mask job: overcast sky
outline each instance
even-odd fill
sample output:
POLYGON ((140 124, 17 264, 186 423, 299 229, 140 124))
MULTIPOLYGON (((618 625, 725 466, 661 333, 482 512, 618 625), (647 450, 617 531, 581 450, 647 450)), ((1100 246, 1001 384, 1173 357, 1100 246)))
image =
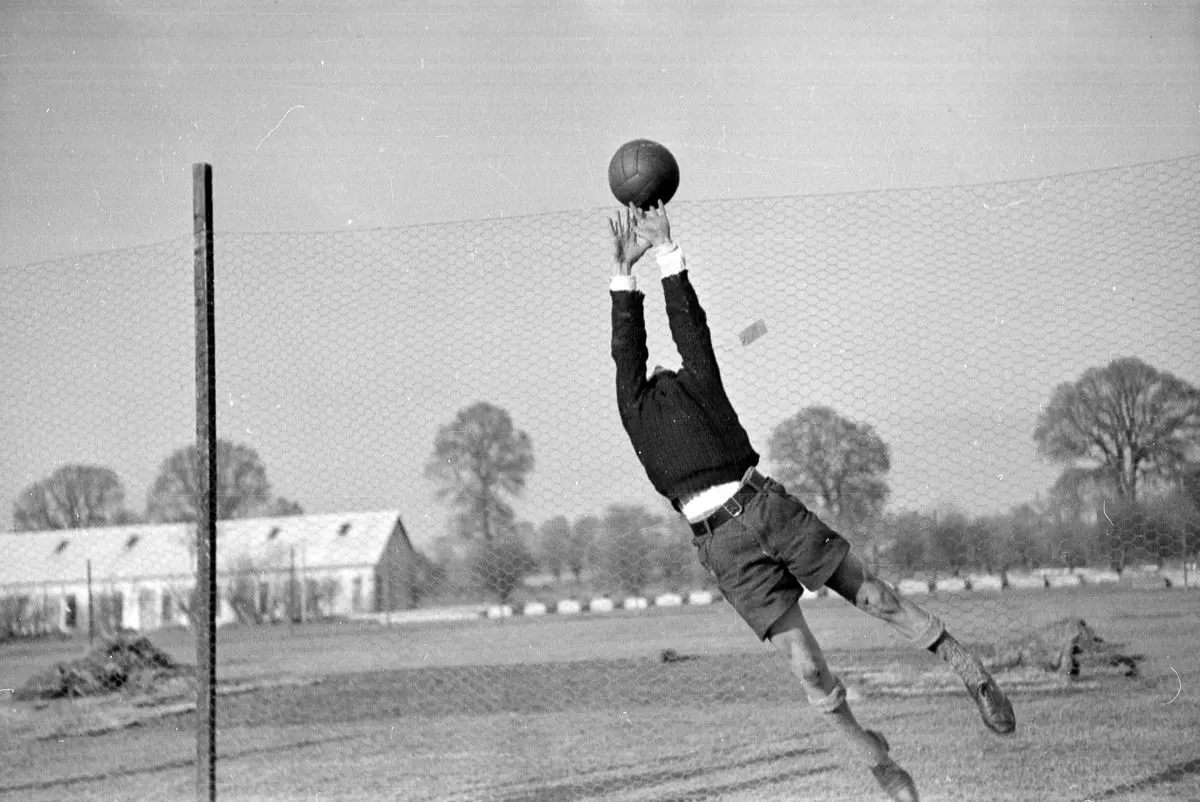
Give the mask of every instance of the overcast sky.
MULTIPOLYGON (((475 357, 411 341, 400 352, 430 354, 430 365, 407 364, 407 407, 387 407, 401 390, 378 377, 395 368, 374 346, 340 340, 287 390, 277 387, 287 368, 270 367, 275 389, 234 380, 253 372, 230 357, 225 422, 240 438, 261 449, 277 489, 311 510, 401 506, 418 536, 438 534, 442 512, 419 473, 434 430, 462 404, 483 396, 504 404, 547 447, 520 513, 535 520, 601 503, 613 495, 577 487, 614 484, 590 460, 630 462, 609 402, 603 221, 612 203, 603 174, 617 144, 642 135, 667 143, 682 164, 681 215, 714 201, 1008 182, 1166 160, 1200 153, 1200 10, 1191 2, 860 2, 804 10, 796 3, 336 3, 206 3, 203 10, 159 11, 160 3, 8 3, 0 9, 0 281, 3 322, 5 380, 0 498, 5 507, 20 488, 67 461, 107 463, 125 479, 136 509, 160 460, 189 437, 190 308, 185 290, 112 258, 31 268, 27 264, 164 242, 189 253, 192 163, 214 164, 217 232, 352 232, 356 248, 390 248, 397 239, 363 232, 422 224, 562 213, 551 220, 587 230, 550 232, 515 221, 521 239, 543 237, 549 260, 564 237, 586 243, 559 273, 513 274, 544 310, 593 297, 599 316, 561 326, 560 340, 574 336, 596 373, 573 374, 586 415, 603 417, 604 451, 575 464, 560 442, 579 421, 545 411, 546 386, 446 367, 475 357), (163 329, 126 354, 101 335, 141 315, 163 329), (344 431, 345 455, 324 455, 317 471, 304 428, 344 431), (331 423, 296 398, 306 394, 380 424, 331 423), (151 431, 126 420, 139 406, 172 408, 151 431), (170 389, 145 391, 164 376, 106 366, 171 365, 170 389), (390 428, 406 433, 387 446, 391 461, 370 451, 390 428), (324 386, 332 374, 357 390, 341 395, 324 386)), ((927 431, 950 407, 912 387, 897 392, 915 402, 888 410, 864 401, 858 387, 814 391, 769 407, 755 404, 776 387, 792 341, 769 287, 750 299, 720 281, 712 258, 711 295, 724 338, 763 315, 770 333, 730 376, 760 450, 779 415, 809 402, 834 404, 885 429, 906 471, 893 480, 899 499, 915 506, 944 500, 971 505, 970 446, 959 427, 916 468, 898 444, 928 438, 902 432, 920 416, 927 431)), ((1011 455, 1018 483, 980 492, 992 509, 1033 494, 1053 475, 1032 458, 1029 431, 1038 398, 1092 364, 1130 351, 1197 384, 1194 282, 1166 330, 1125 339, 1108 325, 1076 351, 1047 345, 1053 364, 1026 385, 1011 455)), ((864 389, 914 373, 928 354, 898 344, 885 372, 866 356, 855 365, 864 389)), ((469 285, 418 302, 489 333, 487 304, 462 303, 469 285)), ((264 258, 263 279, 313 287, 327 280, 328 264, 292 264, 290 273, 264 258)), ((276 326, 275 362, 294 349, 329 347, 291 324, 276 326)), ((229 297, 241 321, 272 312, 270 289, 256 299, 229 297)), ((349 306, 384 292, 425 292, 436 278, 342 296, 349 306)), ((621 500, 653 500, 636 476, 618 487, 621 500)), ((992 411, 1012 401, 985 381, 992 411)), ((1143 312, 1165 302, 1156 295, 1137 302, 1143 312)), ((520 357, 498 347, 491 364, 520 357)), ((454 245, 448 253, 460 261, 473 251, 454 245)), ((690 230, 696 249, 712 232, 690 230)), ((266 247, 250 238, 247 261, 266 247)), ((578 348, 537 357, 557 361, 578 348)))

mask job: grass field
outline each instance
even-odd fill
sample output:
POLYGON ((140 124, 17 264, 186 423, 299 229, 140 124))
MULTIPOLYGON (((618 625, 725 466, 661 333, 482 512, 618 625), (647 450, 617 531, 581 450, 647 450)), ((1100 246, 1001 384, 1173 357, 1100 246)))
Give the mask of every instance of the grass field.
MULTIPOLYGON (((880 798, 868 771, 846 761, 771 648, 759 644, 725 604, 602 616, 553 617, 385 628, 352 624, 221 630, 218 649, 222 683, 281 683, 219 698, 219 794, 222 799, 336 800, 345 799, 548 801, 870 800, 880 798), (687 659, 663 663, 658 655, 669 647, 687 659)), ((1145 657, 1137 679, 1104 672, 1073 682, 1026 671, 1001 674, 1018 712, 1019 734, 1005 740, 989 733, 945 666, 903 644, 881 624, 830 598, 806 602, 813 628, 854 695, 859 720, 886 733, 896 758, 913 774, 925 800, 1198 800, 1200 791, 1200 592, 1090 588, 1035 592, 931 597, 927 603, 965 640, 985 648, 998 640, 1069 615, 1082 616, 1103 637, 1145 657)), ((35 705, 14 702, 0 696, 0 799, 150 800, 194 798, 195 717, 101 699, 35 705), (131 720, 137 723, 87 736, 97 725, 131 720)), ((0 687, 19 687, 35 670, 82 653, 86 644, 61 642, 0 646, 0 687)), ((191 663, 194 646, 186 632, 156 634, 155 643, 191 663)))

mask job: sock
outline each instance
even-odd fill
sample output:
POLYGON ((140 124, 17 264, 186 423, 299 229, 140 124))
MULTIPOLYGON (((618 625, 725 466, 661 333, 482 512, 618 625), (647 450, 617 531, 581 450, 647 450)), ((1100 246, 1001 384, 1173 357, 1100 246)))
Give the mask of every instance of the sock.
POLYGON ((975 685, 982 684, 988 676, 981 663, 976 657, 965 650, 952 635, 944 631, 934 644, 930 646, 929 650, 948 663, 957 674, 969 685, 975 685))
POLYGON ((856 720, 845 699, 846 694, 844 686, 841 681, 835 678, 835 688, 826 696, 809 700, 811 705, 826 717, 829 722, 844 740, 848 742, 854 751, 862 756, 870 767, 878 766, 889 762, 890 758, 879 742, 865 731, 856 720))

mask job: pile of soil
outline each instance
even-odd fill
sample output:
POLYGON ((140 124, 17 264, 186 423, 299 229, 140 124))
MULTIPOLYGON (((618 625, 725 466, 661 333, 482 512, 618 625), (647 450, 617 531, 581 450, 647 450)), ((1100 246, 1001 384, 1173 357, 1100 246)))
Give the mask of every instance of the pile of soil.
POLYGON ((996 647, 994 659, 986 662, 994 669, 1031 667, 1077 679, 1084 674, 1116 673, 1126 677, 1137 677, 1138 665, 1144 656, 1127 654, 1122 651, 1122 644, 1105 642, 1082 618, 1072 617, 1058 620, 1025 637, 1000 644, 996 647))
POLYGON ((170 655, 154 646, 147 637, 136 635, 119 635, 107 639, 79 660, 58 663, 33 677, 15 693, 15 698, 27 700, 69 698, 105 695, 119 692, 130 693, 151 693, 163 683, 177 678, 194 676, 194 667, 177 663, 170 655))

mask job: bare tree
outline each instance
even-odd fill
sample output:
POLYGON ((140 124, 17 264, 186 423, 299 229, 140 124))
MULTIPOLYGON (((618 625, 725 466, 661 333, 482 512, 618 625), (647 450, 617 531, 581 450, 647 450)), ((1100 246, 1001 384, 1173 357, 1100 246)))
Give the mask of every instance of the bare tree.
POLYGON ((1026 570, 1039 566, 1045 561, 1048 545, 1048 530, 1047 515, 1029 502, 1013 507, 1008 516, 1009 535, 1008 542, 1009 555, 1016 566, 1026 570))
POLYGON ((890 468, 889 448, 869 424, 854 422, 839 415, 829 407, 815 406, 803 409, 777 426, 769 439, 769 457, 775 465, 777 478, 797 495, 816 497, 824 508, 839 521, 854 525, 881 511, 890 492, 883 476, 890 468))
POLYGON ((285 497, 274 496, 255 514, 267 517, 279 517, 304 515, 304 510, 301 504, 285 497))
POLYGON ((15 501, 13 509, 14 531, 36 531, 58 529, 76 529, 107 526, 134 522, 137 518, 124 507, 125 494, 123 485, 115 472, 108 468, 94 465, 68 464, 58 468, 48 477, 32 484, 22 490, 15 501))
POLYGON ((524 431, 515 429, 508 411, 486 402, 479 402, 458 412, 454 420, 438 429, 435 437, 434 450, 425 467, 426 476, 440 483, 438 498, 448 499, 457 512, 457 528, 464 537, 480 534, 489 541, 503 528, 512 524, 515 515, 505 497, 518 495, 523 491, 527 474, 532 470, 534 463, 531 439, 524 431))
MULTIPOLYGON (((218 439, 216 446, 217 478, 217 501, 216 518, 220 520, 251 517, 265 514, 273 500, 265 466, 256 451, 248 446, 218 439)), ((167 523, 196 521, 199 484, 197 477, 197 448, 193 444, 174 451, 160 466, 159 473, 148 494, 147 516, 151 521, 167 523)))
POLYGON ((673 516, 663 520, 661 524, 653 530, 653 551, 651 557, 653 563, 657 568, 661 580, 668 590, 677 591, 688 585, 695 575, 694 567, 698 565, 692 540, 692 532, 681 517, 673 516))
POLYGON ((970 561, 970 540, 967 532, 969 521, 966 515, 957 509, 949 508, 937 512, 928 534, 929 555, 936 570, 947 570, 957 577, 970 561))
POLYGON ((1041 455, 1068 465, 1059 482, 1060 490, 1079 486, 1084 480, 1115 494, 1118 503, 1136 504, 1140 484, 1153 479, 1170 480, 1185 472, 1189 456, 1200 442, 1200 390, 1135 358, 1122 358, 1086 371, 1077 381, 1059 385, 1040 414, 1034 434, 1041 455))
POLYGON ((491 538, 487 538, 474 544, 473 573, 478 583, 486 590, 494 594, 502 605, 508 603, 514 590, 519 587, 523 579, 536 570, 537 564, 521 532, 524 527, 507 526, 491 538))
POLYGON ((602 528, 602 523, 599 517, 592 515, 585 515, 578 518, 572 523, 571 532, 564 558, 566 567, 573 575, 577 584, 581 579, 582 571, 588 566, 591 558, 595 541, 602 528))
POLYGON ((438 591, 446 582, 448 574, 446 565, 435 561, 421 551, 414 549, 409 567, 408 597, 407 601, 410 608, 417 608, 422 600, 438 591))
POLYGON ((1182 471, 1179 480, 1179 492, 1191 502, 1197 512, 1200 512, 1200 464, 1192 462, 1182 471))
POLYGON ((566 517, 559 515, 551 518, 542 523, 538 530, 539 552, 542 567, 550 573, 558 581, 567 568, 567 553, 570 548, 571 525, 566 517))
POLYGON ((238 621, 245 624, 262 624, 265 618, 260 591, 262 572, 248 555, 241 555, 229 565, 226 572, 225 596, 238 621))
POLYGON ((596 544, 604 577, 609 587, 632 595, 640 594, 652 575, 652 552, 655 544, 650 532, 661 523, 661 519, 639 505, 613 504, 607 510, 603 521, 604 537, 596 544))
POLYGON ((900 571, 902 575, 909 576, 924 568, 929 555, 929 542, 928 532, 933 523, 920 513, 911 511, 897 514, 890 514, 885 517, 883 529, 888 533, 888 540, 885 549, 889 559, 900 571))

